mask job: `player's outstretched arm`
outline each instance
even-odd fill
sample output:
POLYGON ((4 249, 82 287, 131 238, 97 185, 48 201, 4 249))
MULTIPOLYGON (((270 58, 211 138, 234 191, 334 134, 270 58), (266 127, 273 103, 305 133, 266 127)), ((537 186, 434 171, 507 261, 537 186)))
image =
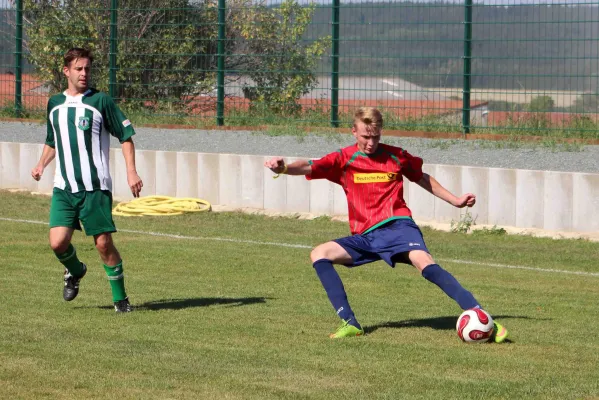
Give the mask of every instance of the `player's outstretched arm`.
POLYGON ((299 160, 294 162, 290 164, 286 164, 282 157, 275 157, 264 162, 264 166, 269 169, 276 174, 301 175, 310 175, 312 170, 310 165, 307 160, 299 160))
POLYGON ((424 172, 423 176, 417 184, 435 196, 443 200, 456 207, 461 208, 468 206, 471 207, 476 203, 476 196, 471 193, 464 194, 459 198, 446 189, 433 177, 425 173, 424 172))
POLYGON ((42 154, 38 163, 32 170, 31 173, 32 177, 37 181, 41 179, 44 170, 47 166, 55 157, 56 152, 55 148, 51 147, 46 144, 44 147, 42 154))

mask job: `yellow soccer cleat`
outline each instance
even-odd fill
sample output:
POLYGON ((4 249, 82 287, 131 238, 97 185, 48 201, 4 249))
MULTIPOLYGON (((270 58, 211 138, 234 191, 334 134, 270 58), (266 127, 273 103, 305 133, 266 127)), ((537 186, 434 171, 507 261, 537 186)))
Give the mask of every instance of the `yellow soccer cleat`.
POLYGON ((494 322, 494 332, 492 336, 492 340, 496 343, 503 343, 508 337, 508 331, 505 327, 500 324, 496 322, 494 322))
POLYGON ((343 320, 342 324, 339 327, 335 332, 330 334, 329 337, 332 339, 336 339, 340 338, 360 336, 364 335, 364 330, 356 327, 352 325, 347 321, 343 320))

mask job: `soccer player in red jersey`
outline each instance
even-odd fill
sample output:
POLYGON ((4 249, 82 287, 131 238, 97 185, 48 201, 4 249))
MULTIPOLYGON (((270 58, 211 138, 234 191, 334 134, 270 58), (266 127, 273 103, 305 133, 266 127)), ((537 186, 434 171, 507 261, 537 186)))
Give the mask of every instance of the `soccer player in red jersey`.
MULTIPOLYGON (((343 284, 332 264, 338 264, 353 267, 381 260, 394 267, 397 262, 410 264, 419 270, 424 278, 435 284, 457 303, 463 310, 481 307, 475 298, 448 272, 435 263, 426 246, 420 229, 412 219, 412 215, 403 197, 403 176, 417 184, 435 196, 458 208, 475 205, 476 197, 470 192, 458 197, 447 190, 434 178, 422 171, 423 160, 400 148, 379 143, 383 126, 382 114, 376 108, 360 108, 354 115, 352 133, 356 140, 355 144, 329 154, 318 160, 300 160, 287 165, 282 157, 273 158, 265 162, 265 166, 277 174, 305 175, 307 179, 326 179, 342 186, 347 197, 350 228, 352 235, 322 244, 311 250, 311 260, 333 306, 342 322, 338 330, 329 337, 334 338, 361 336, 364 332, 349 304, 343 284)), ((507 329, 496 323, 493 341, 502 342, 507 338, 507 329)))

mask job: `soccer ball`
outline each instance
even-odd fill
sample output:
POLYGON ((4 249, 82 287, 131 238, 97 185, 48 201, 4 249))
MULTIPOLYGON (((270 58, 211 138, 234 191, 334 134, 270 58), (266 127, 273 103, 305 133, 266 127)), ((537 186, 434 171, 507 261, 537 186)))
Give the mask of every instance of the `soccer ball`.
POLYGON ((462 341, 469 343, 478 343, 487 342, 493 334, 494 328, 493 318, 485 311, 479 308, 475 308, 464 311, 457 320, 456 328, 458 336, 462 341))

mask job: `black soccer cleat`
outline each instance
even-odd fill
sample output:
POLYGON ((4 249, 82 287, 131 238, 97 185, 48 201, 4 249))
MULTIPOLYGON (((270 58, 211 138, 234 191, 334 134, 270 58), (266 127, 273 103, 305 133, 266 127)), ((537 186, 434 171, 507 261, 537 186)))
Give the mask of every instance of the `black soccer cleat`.
POLYGON ((132 306, 131 306, 129 302, 128 297, 124 299, 116 302, 114 302, 114 304, 115 312, 120 313, 132 312, 134 310, 132 306))
POLYGON ((64 280, 63 297, 65 301, 70 301, 74 300, 77 296, 79 291, 79 284, 81 279, 85 276, 87 269, 86 264, 82 263, 83 270, 83 274, 79 277, 75 277, 71 275, 67 269, 65 269, 64 280))

